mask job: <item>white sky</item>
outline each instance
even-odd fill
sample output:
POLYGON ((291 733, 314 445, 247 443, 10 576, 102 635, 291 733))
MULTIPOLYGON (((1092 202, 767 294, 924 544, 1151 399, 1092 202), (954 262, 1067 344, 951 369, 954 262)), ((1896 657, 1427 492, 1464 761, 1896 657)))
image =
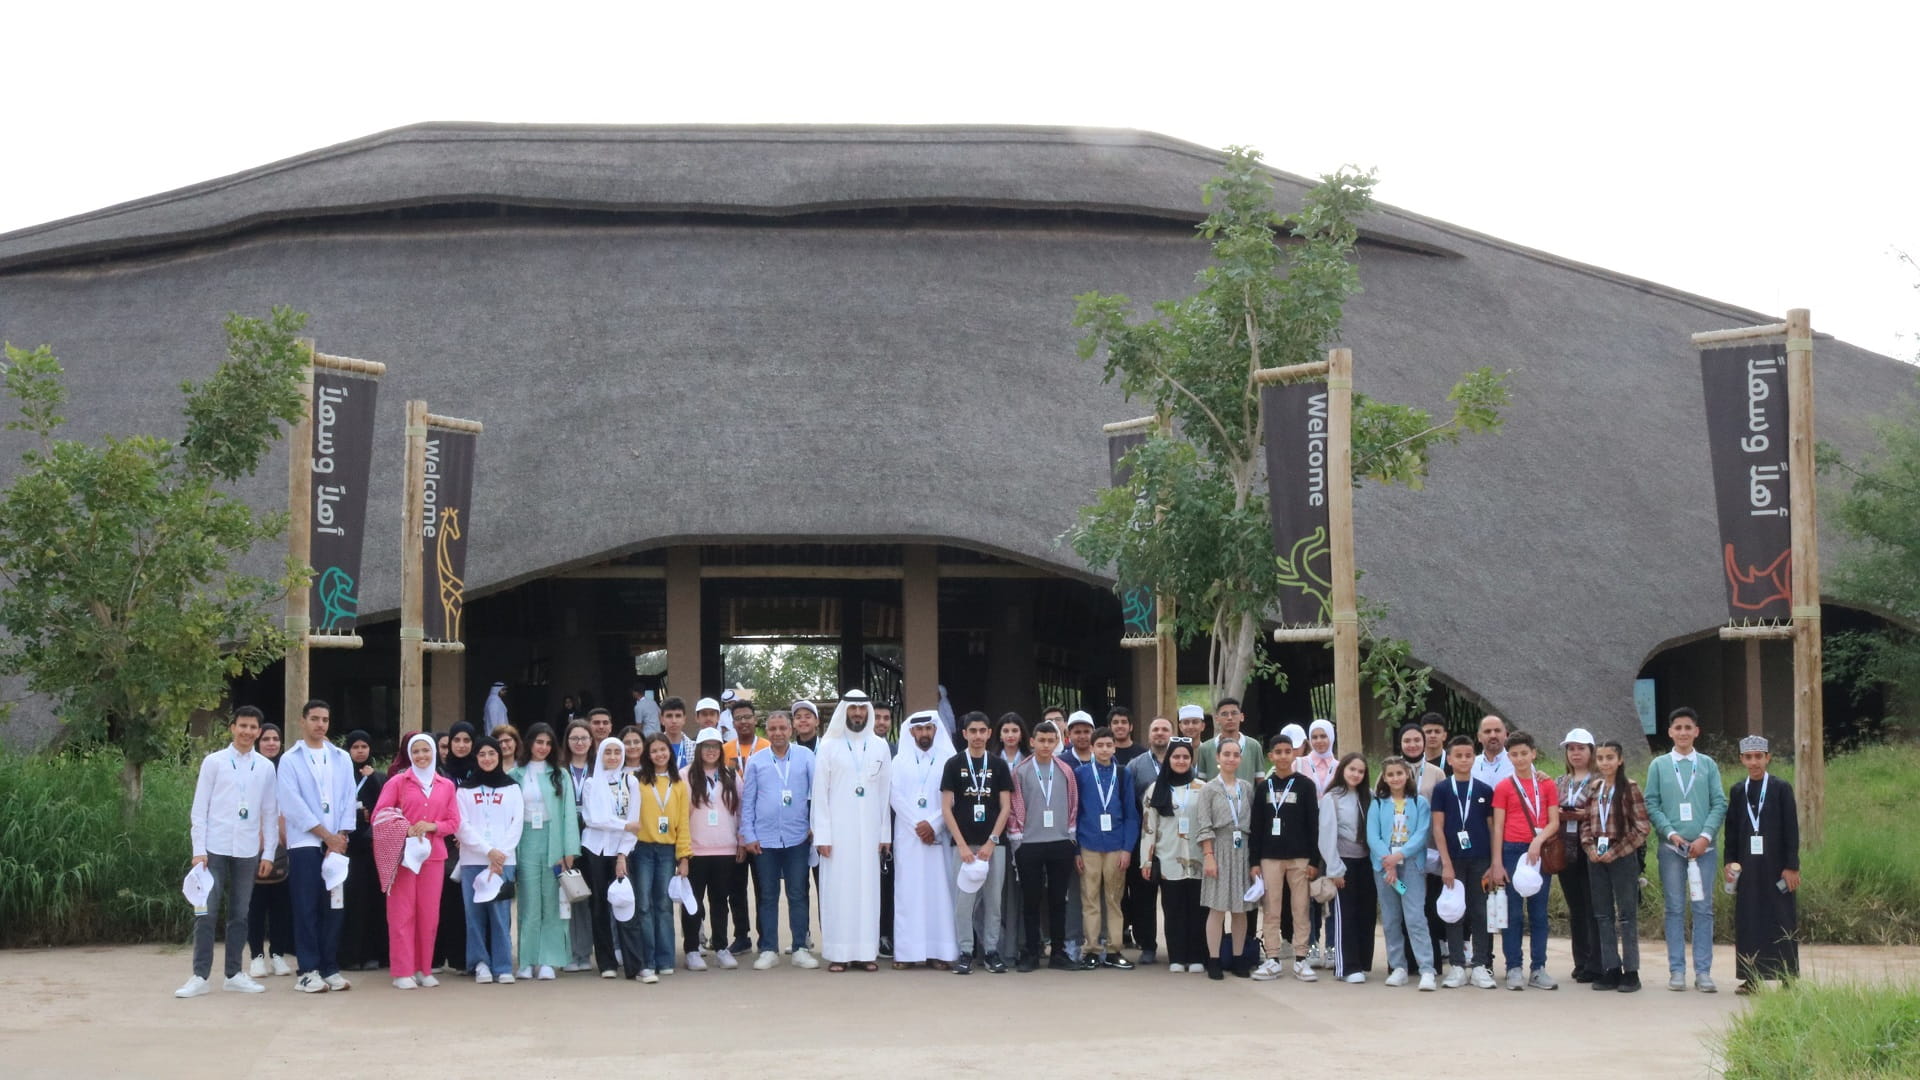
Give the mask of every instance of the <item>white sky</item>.
POLYGON ((1136 127, 1212 146, 1252 144, 1279 168, 1311 176, 1349 162, 1380 169, 1383 201, 1530 246, 1774 314, 1807 305, 1819 330, 1907 359, 1920 350, 1920 274, 1895 260, 1896 248, 1920 254, 1919 155, 1911 64, 1920 6, 1904 2, 1551 4, 1241 3, 909 3, 719 4, 436 4, 388 3, 115 5, 88 2, 11 4, 0 15, 0 125, 9 159, 0 170, 0 232, 99 208, 404 124, 426 120, 625 123, 713 122, 1017 123, 1136 127))

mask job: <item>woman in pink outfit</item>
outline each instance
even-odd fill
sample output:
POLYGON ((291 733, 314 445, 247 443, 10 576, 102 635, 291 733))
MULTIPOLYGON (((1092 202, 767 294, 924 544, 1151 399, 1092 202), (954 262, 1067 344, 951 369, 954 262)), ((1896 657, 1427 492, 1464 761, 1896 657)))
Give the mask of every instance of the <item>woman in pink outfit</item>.
POLYGON ((406 751, 411 767, 388 780, 375 807, 374 816, 389 807, 399 808, 409 822, 408 837, 432 836, 428 857, 417 873, 401 864, 387 897, 391 965, 396 989, 437 986, 438 981, 430 974, 442 892, 446 881, 446 845, 439 840, 456 832, 459 822, 454 782, 436 772, 437 751, 433 736, 415 733, 407 742, 406 751))

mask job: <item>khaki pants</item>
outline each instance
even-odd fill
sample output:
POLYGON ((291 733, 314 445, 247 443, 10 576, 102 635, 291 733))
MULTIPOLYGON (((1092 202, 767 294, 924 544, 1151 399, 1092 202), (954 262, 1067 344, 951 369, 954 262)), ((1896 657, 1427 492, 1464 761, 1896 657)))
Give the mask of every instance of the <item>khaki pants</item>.
POLYGON ((1106 952, 1118 955, 1124 938, 1121 904, 1126 875, 1120 866, 1121 851, 1106 852, 1083 852, 1081 857, 1084 867, 1081 877, 1081 909, 1086 951, 1091 954, 1100 939, 1101 917, 1104 900, 1106 952))
POLYGON ((1267 957, 1277 958, 1281 956, 1282 891, 1284 886, 1291 904, 1294 956, 1301 959, 1307 955, 1310 931, 1308 880, 1309 860, 1305 858, 1283 860, 1263 859, 1260 864, 1265 888, 1262 904, 1265 914, 1265 925, 1272 930, 1266 935, 1264 952, 1267 957))

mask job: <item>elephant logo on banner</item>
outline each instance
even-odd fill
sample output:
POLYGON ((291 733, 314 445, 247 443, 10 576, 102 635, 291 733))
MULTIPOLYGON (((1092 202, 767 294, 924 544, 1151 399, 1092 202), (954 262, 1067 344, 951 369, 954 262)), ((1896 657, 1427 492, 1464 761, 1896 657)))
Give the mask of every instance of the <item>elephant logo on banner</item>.
POLYGON ((1288 554, 1277 557, 1279 581, 1283 587, 1317 603, 1320 616, 1311 623, 1323 624, 1329 621, 1331 576, 1330 571, 1330 548, 1327 528, 1317 525, 1312 532, 1298 540, 1288 554))
POLYGON ((329 566, 321 575, 317 582, 316 591, 321 607, 321 620, 318 628, 321 633, 335 633, 341 625, 354 619, 357 613, 357 598, 353 593, 355 582, 347 572, 338 566, 329 566))
POLYGON ((460 539, 459 508, 447 508, 442 515, 443 522, 438 531, 436 555, 439 600, 442 606, 446 641, 461 641, 461 622, 464 606, 464 581, 456 571, 450 546, 451 542, 460 539))
POLYGON ((1124 625, 1123 636, 1129 638, 1144 638, 1156 636, 1158 630, 1157 625, 1155 596, 1152 590, 1144 586, 1136 586, 1124 590, 1121 599, 1124 625))

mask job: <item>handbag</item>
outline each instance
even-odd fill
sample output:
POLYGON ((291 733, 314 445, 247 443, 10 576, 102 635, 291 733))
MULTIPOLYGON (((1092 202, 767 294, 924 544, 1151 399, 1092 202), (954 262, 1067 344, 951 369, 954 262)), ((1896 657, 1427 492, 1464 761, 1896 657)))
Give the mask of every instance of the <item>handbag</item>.
POLYGON ((575 903, 588 899, 591 889, 578 869, 569 869, 561 872, 557 878, 561 896, 569 904, 575 903))
MULTIPOLYGON (((1546 835, 1541 845, 1540 873, 1544 876, 1558 875, 1567 869, 1568 857, 1563 836, 1557 832, 1546 835)), ((1537 835, 1542 827, 1535 819, 1517 779, 1510 777, 1509 782, 1513 787, 1529 826, 1537 835)))
POLYGON ((282 847, 273 861, 272 873, 266 876, 260 876, 256 871, 256 884, 278 884, 286 881, 290 872, 290 854, 287 848, 282 847))

